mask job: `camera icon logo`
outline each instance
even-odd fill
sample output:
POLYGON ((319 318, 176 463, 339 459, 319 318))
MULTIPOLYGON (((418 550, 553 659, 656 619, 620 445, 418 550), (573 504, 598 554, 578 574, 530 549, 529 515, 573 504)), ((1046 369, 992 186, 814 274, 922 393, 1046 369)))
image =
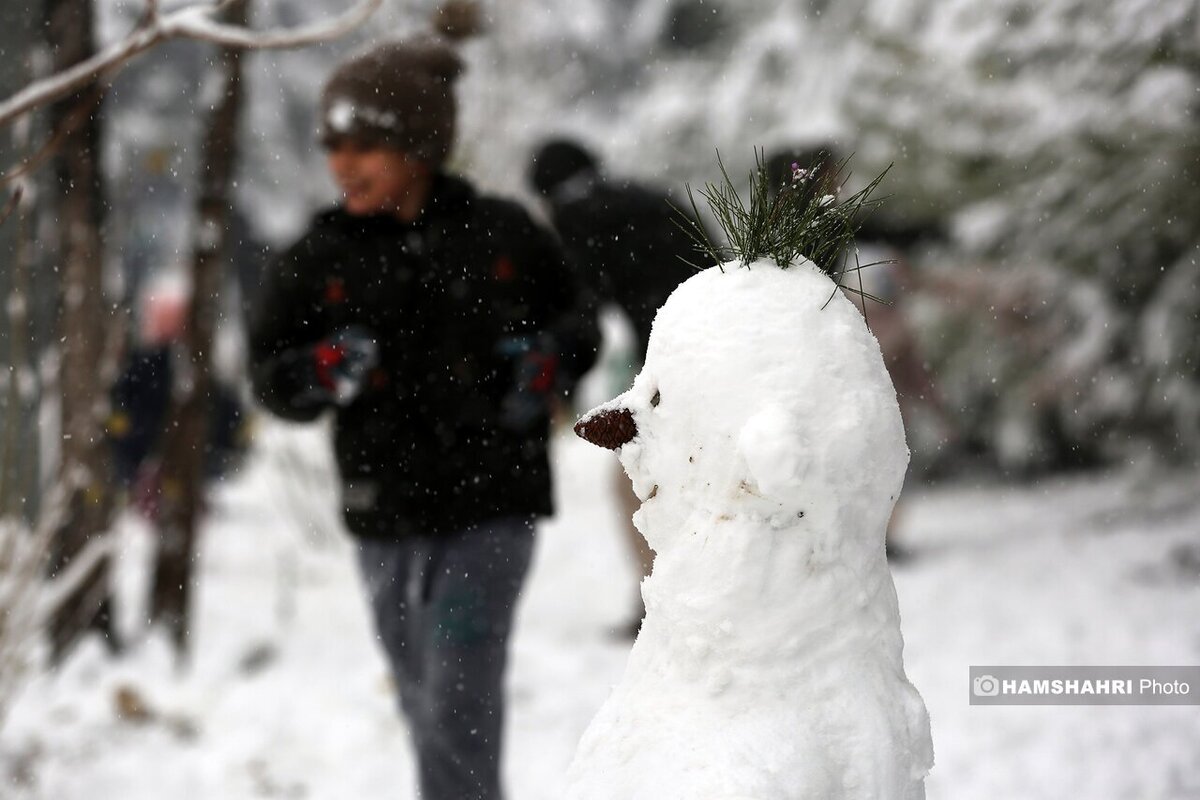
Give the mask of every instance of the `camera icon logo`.
POLYGON ((994 697, 999 695, 1000 689, 1000 685, 998 680, 994 676, 985 674, 974 678, 973 683, 973 694, 978 697, 994 697))

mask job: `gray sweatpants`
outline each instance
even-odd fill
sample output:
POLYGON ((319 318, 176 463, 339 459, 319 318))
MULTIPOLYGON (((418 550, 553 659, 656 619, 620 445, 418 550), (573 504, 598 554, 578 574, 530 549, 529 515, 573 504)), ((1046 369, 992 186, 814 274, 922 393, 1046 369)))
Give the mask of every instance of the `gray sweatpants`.
POLYGON ((533 520, 512 517, 499 519, 450 535, 410 537, 396 542, 359 541, 359 561, 374 614, 378 638, 390 662, 402 710, 409 724, 418 761, 420 796, 425 800, 497 800, 501 798, 500 767, 504 671, 515 603, 530 561, 533 545, 533 520))

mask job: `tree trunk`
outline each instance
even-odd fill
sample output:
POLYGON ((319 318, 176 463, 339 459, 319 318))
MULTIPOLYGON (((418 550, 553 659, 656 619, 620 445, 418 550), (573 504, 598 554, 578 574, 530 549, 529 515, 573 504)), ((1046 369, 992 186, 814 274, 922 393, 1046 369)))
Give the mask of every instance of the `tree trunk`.
MULTIPOLYGON (((67 490, 65 523, 58 530, 50 562, 51 574, 61 572, 95 536, 105 535, 112 521, 114 497, 107 445, 103 432, 108 406, 107 390, 112 369, 107 345, 113 332, 113 315, 105 300, 102 277, 103 262, 100 230, 104 217, 100 170, 99 86, 92 84, 74 97, 56 104, 49 112, 52 130, 70 129, 56 157, 50 192, 60 286, 59 328, 61 337, 60 377, 62 426, 60 478, 67 490)), ((61 659, 84 631, 97 630, 105 635, 111 648, 117 645, 112 632, 108 586, 109 563, 105 557, 50 620, 50 636, 56 660, 61 659)), ((93 25, 91 0, 45 0, 46 35, 55 72, 79 61, 93 53, 93 25)))
MULTIPOLYGON (((221 90, 209 118, 203 144, 199 195, 192 265, 192 294, 181 359, 177 359, 173 377, 175 385, 162 450, 162 473, 158 555, 152 599, 152 619, 165 625, 180 652, 187 650, 190 599, 205 485, 205 457, 210 443, 213 393, 212 353, 229 225, 237 130, 242 105, 241 50, 223 48, 216 78, 221 90)), ((244 24, 248 13, 246 0, 236 0, 227 9, 229 23, 244 24)))
MULTIPOLYGON (((39 466, 36 418, 38 388, 33 367, 37 341, 34 323, 39 309, 34 300, 54 294, 38 291, 42 286, 31 285, 30 277, 34 274, 29 260, 32 240, 28 210, 30 193, 22 181, 0 182, 0 271, 0 321, 0 364, 4 409, 0 447, 0 516, 10 516, 31 522, 37 511, 37 478, 39 466), (14 202, 19 190, 25 199, 14 202)), ((0 52, 9 53, 10 69, 0 70, 0 94, 8 95, 20 89, 31 78, 14 56, 28 48, 40 9, 3 6, 0 10, 0 52)), ((7 171, 28 149, 28 128, 20 132, 0 132, 0 171, 7 171)))

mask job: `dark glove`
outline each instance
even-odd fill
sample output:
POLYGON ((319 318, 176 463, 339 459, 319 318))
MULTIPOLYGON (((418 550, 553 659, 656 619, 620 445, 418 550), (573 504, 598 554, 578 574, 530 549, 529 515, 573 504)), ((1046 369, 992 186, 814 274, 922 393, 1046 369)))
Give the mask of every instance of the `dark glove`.
POLYGON ((351 326, 340 330, 330 337, 318 342, 310 348, 307 357, 312 369, 311 391, 314 398, 342 406, 347 405, 360 395, 370 371, 379 364, 379 350, 377 342, 361 327, 351 326))
POLYGON ((512 337, 502 340, 499 346, 500 353, 513 361, 513 377, 511 386, 501 403, 500 421, 503 426, 518 431, 527 429, 537 420, 548 415, 553 398, 559 389, 559 357, 552 338, 545 333, 535 337, 512 337))

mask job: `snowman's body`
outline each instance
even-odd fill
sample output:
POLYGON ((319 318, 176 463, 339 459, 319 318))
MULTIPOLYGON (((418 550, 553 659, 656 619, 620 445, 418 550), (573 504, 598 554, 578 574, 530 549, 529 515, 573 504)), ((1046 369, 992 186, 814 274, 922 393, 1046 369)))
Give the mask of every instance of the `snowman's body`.
POLYGON ((619 453, 643 504, 634 521, 656 552, 654 571, 642 586, 648 612, 623 679, 583 737, 570 773, 570 797, 579 800, 909 800, 924 797, 923 780, 933 760, 927 717, 921 698, 905 677, 896 595, 884 553, 883 535, 909 459, 895 396, 876 343, 858 311, 809 263, 782 270, 766 261, 747 268, 731 265, 702 272, 677 289, 654 321, 645 367, 629 392, 600 408, 631 410, 638 434, 619 453))

